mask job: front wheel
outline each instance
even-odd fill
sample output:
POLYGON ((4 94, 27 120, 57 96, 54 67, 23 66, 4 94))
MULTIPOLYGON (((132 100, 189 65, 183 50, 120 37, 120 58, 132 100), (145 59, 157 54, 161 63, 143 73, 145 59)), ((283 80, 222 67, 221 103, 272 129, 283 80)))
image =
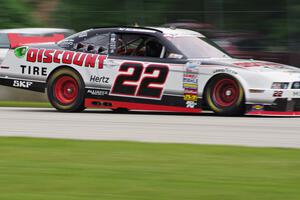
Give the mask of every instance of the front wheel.
POLYGON ((216 114, 223 115, 241 115, 245 113, 245 102, 244 91, 240 83, 236 79, 231 76, 227 75, 220 75, 215 77, 208 83, 207 88, 205 92, 205 98, 207 103, 211 110, 213 110, 216 114))
POLYGON ((84 84, 80 76, 78 73, 70 69, 65 68, 57 71, 50 77, 48 81, 47 90, 48 98, 53 107, 60 111, 67 112, 79 112, 85 110, 84 103, 84 84))

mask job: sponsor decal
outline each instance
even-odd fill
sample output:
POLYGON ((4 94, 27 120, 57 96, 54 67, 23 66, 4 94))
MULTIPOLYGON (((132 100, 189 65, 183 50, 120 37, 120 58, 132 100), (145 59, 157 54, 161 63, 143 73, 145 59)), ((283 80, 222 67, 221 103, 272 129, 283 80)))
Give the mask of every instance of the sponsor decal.
POLYGON ((185 68, 184 78, 186 78, 197 79, 198 77, 199 67, 201 64, 201 62, 199 61, 190 61, 186 63, 185 68))
POLYGON ((88 35, 88 31, 83 31, 79 33, 78 37, 81 38, 89 36, 88 35))
POLYGON ((196 94, 184 94, 184 100, 187 101, 197 101, 198 97, 196 94))
POLYGON ((198 75, 194 74, 184 74, 183 77, 187 79, 197 79, 198 77, 198 75))
POLYGON ((45 92, 46 84, 45 82, 36 81, 23 79, 18 79, 10 78, 6 76, 7 77, 4 77, 0 78, 0 81, 1 85, 22 89, 35 91, 44 93, 45 92))
POLYGON ((27 54, 26 60, 29 62, 36 63, 50 63, 65 64, 69 65, 71 64, 79 66, 83 66, 85 67, 102 69, 103 67, 103 63, 106 58, 106 55, 102 55, 86 53, 69 51, 60 50, 46 49, 36 49, 30 48, 32 49, 28 49, 27 54))
POLYGON ((198 84, 186 83, 183 84, 184 89, 197 89, 198 88, 198 84))
POLYGON ((25 81, 18 80, 14 80, 13 83, 13 87, 24 88, 30 88, 32 86, 33 82, 25 81))
POLYGON ((244 67, 254 67, 269 66, 282 66, 282 64, 273 63, 265 62, 242 62, 240 63, 234 63, 232 64, 237 66, 244 67))
POLYGON ((189 108, 195 108, 196 104, 197 106, 198 94, 198 73, 199 67, 201 64, 201 62, 199 61, 189 61, 185 66, 185 71, 183 75, 183 85, 184 93, 183 98, 185 102, 186 100, 186 107, 189 108))
POLYGON ((168 58, 179 59, 183 58, 183 55, 179 54, 171 53, 168 55, 168 58))
POLYGON ((67 39, 63 40, 61 44, 65 46, 73 46, 74 42, 74 40, 72 39, 67 39))
POLYGON ((19 47, 14 50, 15 56, 19 58, 23 58, 26 54, 28 50, 28 47, 19 47))
POLYGON ((105 77, 105 76, 100 77, 95 75, 91 75, 90 80, 90 82, 99 83, 109 83, 109 77, 105 77))
POLYGON ((198 94, 198 89, 196 88, 185 88, 184 91, 185 94, 198 94))
POLYGON ((157 31, 153 30, 146 30, 134 28, 119 28, 120 31, 124 31, 137 32, 143 32, 154 33, 157 31))
POLYGON ((187 84, 191 83, 196 84, 198 83, 198 79, 186 78, 184 78, 183 81, 185 83, 189 83, 187 84))
POLYGON ((195 107, 197 104, 197 102, 193 101, 187 101, 186 103, 186 107, 189 108, 195 108, 195 107))
POLYGON ((113 54, 114 54, 117 47, 117 45, 116 34, 112 33, 110 37, 110 46, 109 50, 110 48, 110 53, 113 54))
POLYGON ((263 110, 264 109, 264 105, 258 104, 252 106, 252 111, 256 111, 263 110))
POLYGON ((32 66, 21 65, 20 67, 22 71, 22 75, 23 74, 38 76, 47 76, 47 69, 46 67, 42 67, 32 66))
POLYGON ((282 97, 283 95, 283 91, 274 91, 273 96, 274 97, 282 97))
POLYGON ((97 96, 102 96, 107 95, 110 93, 108 91, 102 90, 90 89, 86 92, 89 94, 97 96))
POLYGON ((225 73, 238 74, 237 72, 231 69, 226 68, 224 69, 218 69, 213 72, 214 74, 217 73, 225 73))
POLYGON ((293 96, 296 97, 300 97, 300 92, 293 92, 293 96))

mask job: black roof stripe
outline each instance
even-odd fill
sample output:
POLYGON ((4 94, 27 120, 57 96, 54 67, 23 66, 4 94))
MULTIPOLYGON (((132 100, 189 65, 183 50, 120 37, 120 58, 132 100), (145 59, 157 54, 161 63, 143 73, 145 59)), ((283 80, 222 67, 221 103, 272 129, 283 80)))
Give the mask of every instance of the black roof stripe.
POLYGON ((133 29, 148 30, 154 31, 158 32, 163 33, 162 31, 154 28, 143 27, 127 26, 105 26, 101 27, 93 27, 89 29, 115 29, 117 30, 121 28, 127 29, 125 28, 133 29))

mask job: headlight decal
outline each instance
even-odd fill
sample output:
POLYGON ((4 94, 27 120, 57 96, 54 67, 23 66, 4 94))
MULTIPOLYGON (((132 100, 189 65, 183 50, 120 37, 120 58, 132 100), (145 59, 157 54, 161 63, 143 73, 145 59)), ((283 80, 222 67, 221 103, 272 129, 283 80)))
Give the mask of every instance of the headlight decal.
POLYGON ((287 82, 273 82, 271 88, 272 89, 288 89, 289 85, 289 83, 287 82))

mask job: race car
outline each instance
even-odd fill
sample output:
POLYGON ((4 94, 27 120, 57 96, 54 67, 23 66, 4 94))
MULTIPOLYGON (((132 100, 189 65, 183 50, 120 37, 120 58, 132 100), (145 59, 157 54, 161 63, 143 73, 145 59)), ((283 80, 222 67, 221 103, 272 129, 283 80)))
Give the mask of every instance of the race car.
POLYGON ((79 112, 88 107, 116 110, 135 110, 181 112, 199 113, 203 110, 208 109, 219 115, 239 115, 243 114, 258 115, 300 115, 300 69, 285 65, 270 62, 251 60, 242 60, 233 58, 201 34, 193 31, 173 28, 147 27, 107 27, 103 28, 94 28, 77 33, 57 43, 52 43, 24 46, 9 51, 0 68, 0 84, 12 87, 40 92, 46 92, 51 103, 58 111, 69 112, 79 112))

